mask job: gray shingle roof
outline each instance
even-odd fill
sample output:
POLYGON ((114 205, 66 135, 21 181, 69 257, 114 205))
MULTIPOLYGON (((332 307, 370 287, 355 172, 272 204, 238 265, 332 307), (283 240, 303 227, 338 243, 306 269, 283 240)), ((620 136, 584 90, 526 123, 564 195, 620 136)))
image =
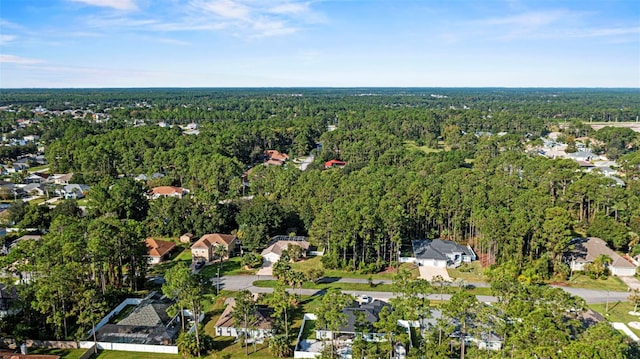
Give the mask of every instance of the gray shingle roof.
POLYGON ((424 259, 447 260, 448 258, 446 254, 461 253, 469 256, 473 256, 468 247, 460 245, 452 241, 448 241, 440 239, 427 240, 413 240, 412 243, 414 257, 418 259, 424 259))

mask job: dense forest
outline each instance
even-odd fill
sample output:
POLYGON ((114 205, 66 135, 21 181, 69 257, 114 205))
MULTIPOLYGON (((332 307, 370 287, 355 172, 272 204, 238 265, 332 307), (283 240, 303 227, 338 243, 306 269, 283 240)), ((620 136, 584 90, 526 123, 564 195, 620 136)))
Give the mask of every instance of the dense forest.
POLYGON ((38 228, 48 233, 37 248, 21 248, 3 259, 5 267, 27 257, 14 272, 45 272, 52 280, 25 288, 26 307, 33 306, 25 320, 33 325, 44 316, 58 337, 70 337, 66 319, 76 322, 86 305, 77 294, 89 288, 99 294, 137 289, 143 274, 141 240, 149 235, 178 236, 188 231, 199 236, 211 232, 237 233, 246 251, 260 251, 274 234, 308 235, 314 244, 324 249, 323 266, 372 273, 397 266, 400 255, 408 253, 412 239, 445 238, 469 245, 506 277, 533 284, 570 275, 565 255, 573 236, 588 235, 600 236, 621 252, 640 253, 640 135, 627 129, 606 127, 596 132, 586 125, 591 121, 637 121, 640 114, 640 92, 636 90, 540 89, 111 89, 103 90, 0 90, 0 127, 14 130, 17 118, 40 119, 33 126, 18 130, 39 135, 46 145, 45 154, 52 173, 74 172, 74 182, 93 186, 88 194, 88 214, 82 217, 74 203, 52 209, 25 204, 13 205, 9 220, 24 228, 38 228), (549 132, 560 132, 563 137, 591 137, 602 155, 615 154, 625 186, 601 174, 583 172, 576 160, 547 158, 532 150, 549 132), (157 184, 189 188, 191 197, 148 200, 143 194, 157 184), (264 166, 266 149, 289 153, 290 159, 284 166, 264 166), (297 168, 295 159, 313 155, 313 162, 303 171, 297 168), (344 168, 325 168, 324 162, 335 158, 347 163, 344 168), (133 181, 135 175, 165 175, 145 183, 133 181), (188 134, 179 126, 197 122, 199 134, 188 134), (64 110, 82 110, 81 117, 64 110), (73 277, 56 276, 60 273, 75 273, 73 277))

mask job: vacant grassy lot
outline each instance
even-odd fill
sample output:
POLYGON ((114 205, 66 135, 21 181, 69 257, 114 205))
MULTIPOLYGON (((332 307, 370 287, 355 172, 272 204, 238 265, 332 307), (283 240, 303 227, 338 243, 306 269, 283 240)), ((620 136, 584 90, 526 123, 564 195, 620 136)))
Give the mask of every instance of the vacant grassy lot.
POLYGON ((628 291, 628 286, 618 278, 614 276, 610 276, 605 279, 590 279, 589 276, 580 273, 574 274, 570 281, 561 282, 571 287, 580 288, 601 290, 616 291, 628 291))
MULTIPOLYGON (((312 257, 311 258, 292 263, 292 269, 305 272, 311 269, 323 269, 325 277, 354 278, 366 279, 370 278, 379 280, 384 279, 391 280, 398 270, 394 269, 374 274, 363 274, 357 271, 349 270, 340 270, 324 269, 320 256, 312 257)), ((419 272, 417 266, 409 263, 404 263, 400 265, 400 269, 405 269, 410 271, 413 278, 418 278, 419 272)))
POLYGON ((425 145, 423 146, 419 146, 414 142, 416 141, 405 141, 404 144, 406 149, 411 150, 417 150, 421 151, 425 153, 430 153, 439 152, 443 150, 439 148, 433 148, 425 145))
MULTIPOLYGON (((633 311, 634 307, 632 303, 628 302, 615 302, 613 303, 609 303, 607 312, 607 307, 606 303, 602 304, 593 304, 589 305, 590 308, 599 313, 603 315, 608 321, 613 322, 621 322, 628 325, 628 323, 633 321, 640 322, 640 317, 631 315, 627 312, 633 311)), ((636 335, 640 336, 640 330, 629 327, 636 335)))
POLYGON ((86 351, 86 349, 55 349, 33 348, 29 348, 29 354, 40 354, 57 355, 64 359, 76 359, 81 357, 86 351))
POLYGON ((169 354, 147 353, 138 352, 118 351, 110 351, 105 350, 100 352, 97 357, 95 355, 91 358, 100 359, 182 359, 182 356, 179 354, 169 354))
POLYGON ((467 282, 486 282, 487 279, 483 272, 483 268, 481 266, 479 261, 474 261, 476 262, 466 263, 461 266, 457 268, 451 269, 447 269, 449 276, 453 279, 461 279, 467 282))
MULTIPOLYGON (((241 261, 241 257, 233 257, 224 262, 223 262, 220 274, 221 276, 228 275, 252 275, 256 273, 258 269, 246 269, 242 266, 241 261)), ((218 263, 214 263, 205 267, 199 272, 207 277, 212 277, 216 276, 219 265, 218 263)))

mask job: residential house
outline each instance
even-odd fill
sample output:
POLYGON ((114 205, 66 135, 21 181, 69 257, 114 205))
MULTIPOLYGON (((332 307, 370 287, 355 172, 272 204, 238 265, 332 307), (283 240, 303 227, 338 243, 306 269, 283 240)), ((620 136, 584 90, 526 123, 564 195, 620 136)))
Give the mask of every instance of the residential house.
POLYGON ((570 264, 571 271, 581 271, 585 270, 585 265, 591 262, 601 255, 605 255, 612 260, 608 267, 612 274, 618 276, 628 276, 630 277, 635 275, 637 266, 628 261, 607 246, 607 244, 603 239, 592 237, 587 238, 574 238, 570 243, 574 248, 563 256, 570 264))
MULTIPOLYGON (((254 320, 250 325, 251 329, 247 329, 247 337, 251 340, 257 343, 263 343, 264 339, 271 337, 273 334, 273 325, 275 321, 272 317, 274 310, 264 306, 257 306, 255 311, 252 316, 254 320)), ((235 305, 235 298, 228 298, 225 302, 226 306, 223 312, 214 327, 217 336, 226 336, 237 337, 244 332, 243 323, 237 323, 233 317, 233 312, 235 305)))
POLYGON ((165 296, 158 292, 152 292, 148 296, 141 300, 130 300, 137 303, 136 307, 126 316, 116 323, 109 322, 108 324, 100 325, 96 327, 96 336, 98 342, 122 343, 156 345, 173 345, 181 327, 179 314, 172 316, 168 314, 169 307, 175 303, 165 296))
POLYGON ((62 185, 66 185, 70 183, 73 176, 73 173, 67 173, 65 174, 55 174, 49 177, 48 180, 53 183, 55 184, 62 185))
POLYGON ((470 262, 478 259, 470 246, 464 246, 448 240, 436 239, 428 240, 413 240, 412 243, 414 257, 404 261, 413 262, 420 266, 427 266, 443 268, 450 267, 458 267, 464 262, 470 262))
POLYGON ((280 166, 284 164, 289 158, 289 157, 286 153, 282 153, 276 150, 267 150, 264 152, 265 158, 265 163, 268 165, 276 165, 280 166))
POLYGON ((307 237, 299 236, 276 236, 272 238, 271 244, 263 250, 261 254, 265 262, 270 263, 275 263, 281 258, 282 252, 288 248, 288 246, 292 245, 299 246, 302 250, 302 256, 306 257, 310 244, 307 239, 307 237))
POLYGON ((194 235, 191 233, 186 233, 179 237, 179 241, 182 243, 190 243, 193 241, 194 235))
POLYGON ((377 333, 374 328, 374 323, 378 322, 380 318, 380 314, 383 308, 387 307, 391 310, 391 304, 376 299, 368 303, 360 304, 354 301, 351 305, 343 309, 342 312, 345 316, 346 320, 337 332, 332 332, 322 329, 316 329, 316 339, 330 339, 338 337, 345 339, 355 339, 357 334, 367 341, 380 341, 384 340, 384 334, 377 333))
POLYGON ((67 184, 60 189, 56 191, 57 194, 65 199, 81 199, 85 197, 90 188, 88 185, 82 184, 67 184))
POLYGON ((48 176, 36 173, 32 173, 24 179, 24 183, 27 184, 37 184, 44 183, 47 179, 48 176))
POLYGON ((224 246, 228 253, 226 257, 227 258, 235 251, 238 243, 237 236, 230 234, 223 234, 216 233, 212 234, 205 234, 191 246, 192 256, 193 260, 199 259, 203 259, 208 262, 215 259, 215 252, 216 246, 224 246))
POLYGON ((16 286, 11 286, 0 282, 0 318, 4 317, 11 314, 15 314, 16 310, 12 307, 12 303, 18 298, 17 293, 16 286))
POLYGON ((171 241, 159 240, 152 238, 145 239, 147 249, 148 263, 151 264, 156 264, 169 257, 171 252, 175 249, 176 243, 171 241))
POLYGON ((44 186, 40 183, 31 183, 26 185, 21 189, 29 196, 45 196, 47 192, 46 191, 44 186))
POLYGON ((22 241, 29 241, 36 240, 40 240, 42 239, 42 235, 31 235, 27 234, 29 235, 24 235, 13 241, 9 246, 9 250, 13 249, 16 245, 22 241))
POLYGON ((152 199, 156 199, 162 197, 172 197, 181 198, 189 192, 187 189, 179 187, 169 186, 160 186, 158 187, 154 187, 151 192, 149 196, 152 199))
POLYGON ((334 159, 327 161, 324 166, 325 168, 326 169, 335 167, 342 168, 347 164, 346 162, 334 159))
MULTIPOLYGON (((476 336, 469 334, 465 334, 465 343, 469 345, 474 345, 483 350, 501 350, 503 345, 503 339, 494 332, 489 326, 485 325, 478 327, 479 324, 473 323, 469 323, 469 328, 475 328, 474 332, 480 333, 476 336)), ((430 309, 430 315, 418 322, 407 322, 410 326, 419 327, 423 336, 428 335, 429 331, 438 326, 438 322, 443 320, 443 314, 441 310, 437 309, 430 309)), ((458 338, 462 335, 460 328, 460 323, 456 320, 447 319, 451 321, 448 323, 456 327, 450 337, 458 338)))

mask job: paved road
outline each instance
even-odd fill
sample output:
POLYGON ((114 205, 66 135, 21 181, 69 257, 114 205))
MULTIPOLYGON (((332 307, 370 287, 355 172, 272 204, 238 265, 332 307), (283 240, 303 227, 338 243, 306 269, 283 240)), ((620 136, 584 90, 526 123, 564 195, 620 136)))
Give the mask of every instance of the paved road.
MULTIPOLYGON (((617 292, 577 288, 558 287, 573 295, 581 297, 585 300, 587 304, 602 303, 614 303, 620 301, 628 301, 629 292, 617 292)), ((274 280, 273 276, 225 276, 221 278, 220 288, 230 290, 240 290, 247 289, 254 293, 268 293, 272 292, 272 288, 265 288, 253 286, 253 282, 257 280, 274 280)), ((393 297, 393 293, 389 292, 369 291, 355 291, 343 290, 344 293, 355 295, 365 294, 378 299, 387 300, 393 297)), ((295 289, 295 293, 307 295, 321 295, 324 290, 308 289, 295 289)), ((335 281, 346 283, 367 283, 367 279, 345 278, 340 278, 335 281)), ((430 300, 449 300, 452 295, 446 294, 433 294, 428 296, 430 300)), ((492 296, 477 295, 477 299, 483 302, 495 302, 496 298, 492 296)), ((376 280, 375 283, 381 283, 390 284, 391 280, 376 280)), ((481 287, 487 287, 488 283, 469 283, 481 287)), ((212 280, 215 286, 215 277, 212 280)))

